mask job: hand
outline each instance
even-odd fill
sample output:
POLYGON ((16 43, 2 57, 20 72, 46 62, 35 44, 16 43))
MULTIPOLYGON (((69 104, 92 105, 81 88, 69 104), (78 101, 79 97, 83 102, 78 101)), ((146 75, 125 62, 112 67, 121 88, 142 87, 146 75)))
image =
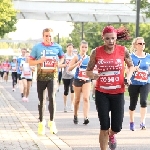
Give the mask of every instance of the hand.
POLYGON ((79 67, 81 65, 82 61, 82 59, 81 59, 76 63, 79 67))
POLYGON ((98 74, 93 74, 93 79, 96 80, 101 76, 98 74))
POLYGON ((41 59, 39 59, 39 63, 42 63, 46 61, 46 57, 45 56, 41 56, 41 59))
POLYGON ((131 80, 127 78, 125 79, 124 80, 125 85, 129 86, 132 82, 131 81, 131 80))
POLYGON ((139 66, 135 66, 134 68, 136 72, 139 70, 139 66))

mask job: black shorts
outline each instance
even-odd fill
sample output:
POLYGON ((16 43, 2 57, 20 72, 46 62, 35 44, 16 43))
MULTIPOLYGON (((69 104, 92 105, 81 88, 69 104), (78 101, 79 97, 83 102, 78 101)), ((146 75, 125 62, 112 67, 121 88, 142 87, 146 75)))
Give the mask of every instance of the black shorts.
POLYGON ((140 104, 142 108, 148 107, 147 106, 147 100, 149 92, 150 86, 150 84, 148 83, 144 85, 129 85, 128 90, 130 98, 130 103, 129 110, 134 111, 136 108, 137 103, 139 95, 140 95, 140 104))
POLYGON ((26 79, 28 81, 32 81, 32 79, 27 79, 24 77, 20 78, 22 79, 26 79))
POLYGON ((2 71, 1 70, 0 75, 3 79, 4 72, 2 71))
POLYGON ((78 79, 74 79, 73 84, 75 87, 82 87, 83 85, 83 84, 91 82, 91 80, 86 80, 86 81, 78 79))
POLYGON ((17 79, 22 80, 21 75, 22 74, 17 74, 17 79))
POLYGON ((101 130, 108 130, 111 126, 112 131, 116 132, 120 132, 122 128, 123 119, 124 115, 124 93, 116 94, 108 94, 100 92, 96 90, 95 93, 95 100, 96 108, 98 112, 99 122, 100 120, 100 126, 101 130), (109 113, 111 110, 111 116, 110 118, 109 113))

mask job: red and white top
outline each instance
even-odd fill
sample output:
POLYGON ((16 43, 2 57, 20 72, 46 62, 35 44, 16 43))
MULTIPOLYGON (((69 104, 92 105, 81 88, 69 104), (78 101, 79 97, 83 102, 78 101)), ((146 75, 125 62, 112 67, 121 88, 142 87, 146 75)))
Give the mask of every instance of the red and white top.
POLYGON ((98 71, 98 72, 100 75, 100 76, 97 81, 96 86, 96 90, 97 90, 104 93, 115 94, 122 93, 125 91, 124 82, 124 65, 125 51, 125 47, 118 45, 116 45, 113 53, 109 54, 105 52, 104 47, 104 46, 97 47, 96 50, 96 63, 98 71))

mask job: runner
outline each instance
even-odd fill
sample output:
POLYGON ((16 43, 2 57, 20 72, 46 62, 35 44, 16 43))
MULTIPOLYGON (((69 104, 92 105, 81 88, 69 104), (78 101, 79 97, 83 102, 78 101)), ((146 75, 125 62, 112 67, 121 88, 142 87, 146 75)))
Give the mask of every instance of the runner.
POLYGON ((22 100, 24 96, 23 93, 23 85, 21 77, 21 73, 22 73, 20 69, 20 67, 21 61, 25 61, 25 57, 27 49, 26 48, 22 48, 21 51, 21 57, 20 55, 17 59, 17 76, 18 82, 16 83, 19 83, 19 87, 21 95, 22 100))
POLYGON ((23 97, 22 101, 27 102, 30 100, 28 98, 31 85, 32 81, 32 72, 36 69, 32 66, 31 65, 30 67, 28 62, 30 54, 28 50, 26 53, 25 61, 22 60, 20 65, 20 69, 22 72, 21 77, 23 85, 23 93, 24 97, 23 97))
POLYGON ((45 134, 45 121, 43 118, 44 114, 45 104, 43 100, 43 93, 45 90, 47 88, 49 100, 49 105, 48 107, 50 115, 50 119, 48 123, 48 125, 50 128, 50 133, 54 134, 57 133, 56 125, 55 124, 54 120, 54 116, 56 108, 55 99, 55 94, 57 90, 58 82, 57 84, 58 78, 58 69, 59 65, 63 63, 64 61, 62 48, 59 44, 55 43, 52 42, 53 30, 48 28, 47 28, 43 30, 43 42, 35 45, 32 50, 30 56, 29 64, 32 66, 38 65, 37 68, 37 89, 39 101, 38 108, 39 112, 39 116, 38 133, 42 135, 45 134), (60 61, 58 60, 59 58, 60 60, 60 61))
POLYGON ((11 74, 12 78, 12 91, 15 92, 16 91, 15 86, 17 83, 17 57, 14 56, 12 61, 10 65, 11 74))
POLYGON ((67 97, 69 92, 69 88, 70 86, 71 98, 71 111, 75 110, 74 109, 74 92, 72 83, 73 81, 73 76, 75 75, 70 74, 68 71, 68 67, 70 62, 74 57, 75 55, 73 53, 73 47, 74 47, 72 43, 68 43, 70 44, 67 44, 67 51, 64 56, 65 60, 64 59, 64 64, 63 64, 59 67, 64 68, 64 70, 62 74, 62 76, 64 87, 64 112, 67 112, 67 97))
POLYGON ((4 75, 3 68, 3 63, 1 61, 0 66, 0 76, 1 80, 0 81, 3 82, 3 73, 4 75))
POLYGON ((8 81, 8 77, 10 68, 10 64, 7 58, 6 60, 3 64, 3 72, 4 72, 3 76, 3 80, 7 83, 8 81))
POLYGON ((134 39, 133 38, 132 47, 133 52, 131 55, 132 60, 136 70, 136 71, 135 75, 134 73, 131 79, 131 84, 128 89, 130 98, 129 114, 130 116, 130 130, 134 131, 135 130, 134 115, 139 95, 140 95, 140 111, 141 119, 140 128, 142 129, 146 129, 145 122, 146 115, 147 109, 147 101, 150 85, 148 82, 148 74, 150 62, 150 54, 144 52, 145 46, 145 42, 143 37, 138 37, 134 39))
POLYGON ((73 119, 74 124, 78 124, 78 113, 80 101, 81 96, 81 92, 83 95, 83 110, 84 120, 83 124, 87 125, 89 122, 88 116, 90 104, 89 105, 89 100, 91 84, 91 80, 85 75, 85 71, 87 67, 87 65, 89 61, 89 56, 86 55, 86 54, 88 50, 88 44, 87 42, 83 40, 80 44, 80 53, 73 58, 69 65, 68 71, 72 71, 76 66, 77 68, 74 77, 74 84, 73 82, 75 95, 74 112, 74 121, 73 119))
POLYGON ((104 45, 98 47, 94 50, 92 52, 89 63, 88 64, 86 73, 89 78, 93 79, 97 79, 96 84, 95 101, 99 119, 100 123, 100 133, 99 138, 100 146, 101 150, 107 150, 108 144, 108 140, 109 142, 109 147, 111 150, 115 150, 117 145, 115 135, 116 134, 121 131, 124 114, 124 93, 125 89, 124 82, 124 61, 125 61, 129 68, 129 73, 127 77, 127 81, 129 85, 131 83, 130 79, 134 70, 134 69, 130 55, 127 49, 123 46, 117 45, 116 42, 117 38, 126 40, 129 37, 128 32, 125 28, 116 29, 112 26, 108 26, 103 29, 102 36, 104 41, 104 45), (98 75, 93 73, 93 70, 95 66, 96 63, 98 70, 98 75), (111 121, 110 119, 109 112, 111 112, 111 121))

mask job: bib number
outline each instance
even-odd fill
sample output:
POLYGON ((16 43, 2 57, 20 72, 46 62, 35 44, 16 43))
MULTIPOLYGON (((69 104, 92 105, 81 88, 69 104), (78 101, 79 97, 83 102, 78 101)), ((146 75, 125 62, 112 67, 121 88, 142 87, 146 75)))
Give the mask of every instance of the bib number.
POLYGON ((79 69, 79 71, 78 78, 84 80, 89 80, 89 79, 86 75, 86 70, 84 69, 79 69))

